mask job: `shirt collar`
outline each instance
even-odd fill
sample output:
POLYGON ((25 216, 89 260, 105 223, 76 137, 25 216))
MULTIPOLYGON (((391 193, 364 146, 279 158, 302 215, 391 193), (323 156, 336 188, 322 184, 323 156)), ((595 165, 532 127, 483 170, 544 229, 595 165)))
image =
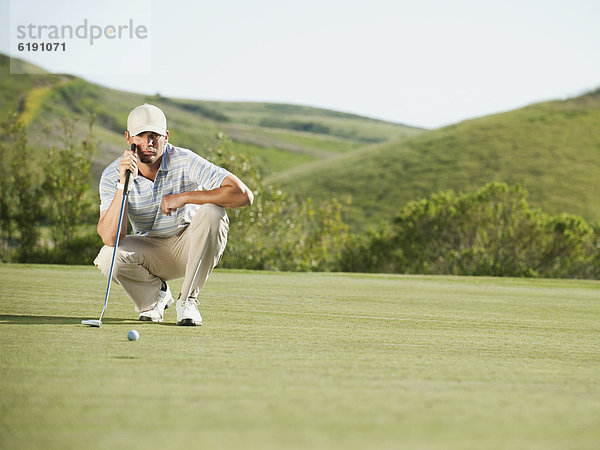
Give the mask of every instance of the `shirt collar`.
POLYGON ((167 172, 171 169, 170 153, 172 150, 172 146, 170 143, 166 143, 164 149, 160 170, 163 171, 167 172))

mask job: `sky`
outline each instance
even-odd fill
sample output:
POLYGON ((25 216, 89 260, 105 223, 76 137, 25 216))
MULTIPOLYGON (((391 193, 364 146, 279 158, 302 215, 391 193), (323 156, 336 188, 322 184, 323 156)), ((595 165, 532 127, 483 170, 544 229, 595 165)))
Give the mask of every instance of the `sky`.
POLYGON ((206 100, 279 102, 322 107, 425 128, 435 128, 472 118, 513 109, 540 101, 572 97, 600 87, 600 1, 596 0, 476 0, 302 0, 200 0, 195 2, 179 0, 73 1, 0 0, 0 51, 33 62, 53 72, 68 72, 104 86, 141 93, 206 100), (16 52, 17 43, 35 42, 31 36, 18 40, 15 31, 17 24, 78 25, 85 19, 99 27, 131 23, 147 27, 145 39, 99 39, 92 45, 85 39, 67 41, 68 52, 16 52))

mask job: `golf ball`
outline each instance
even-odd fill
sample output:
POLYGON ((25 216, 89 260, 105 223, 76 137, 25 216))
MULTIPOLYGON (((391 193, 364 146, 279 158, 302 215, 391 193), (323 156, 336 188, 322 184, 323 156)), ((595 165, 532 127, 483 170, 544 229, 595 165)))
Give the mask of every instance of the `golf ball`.
POLYGON ((129 341, 137 341, 139 337, 139 332, 135 330, 131 330, 127 333, 127 337, 129 341))

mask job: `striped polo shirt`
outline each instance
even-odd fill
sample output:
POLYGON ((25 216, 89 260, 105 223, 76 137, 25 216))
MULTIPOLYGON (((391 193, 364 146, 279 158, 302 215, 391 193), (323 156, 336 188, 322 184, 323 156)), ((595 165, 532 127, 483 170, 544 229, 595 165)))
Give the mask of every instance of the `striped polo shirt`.
MULTIPOLYGON (((167 143, 163 154, 162 161, 154 182, 140 175, 131 180, 132 185, 128 198, 128 215, 135 235, 155 237, 171 237, 176 235, 191 222, 200 205, 188 204, 166 216, 161 209, 161 202, 164 195, 175 194, 197 190, 210 190, 220 187, 222 182, 229 172, 222 168, 213 164, 190 150, 179 148, 167 143)), ((101 212, 109 208, 117 192, 116 184, 119 180, 119 157, 109 165, 102 173, 99 188, 101 202, 100 207, 101 212)))

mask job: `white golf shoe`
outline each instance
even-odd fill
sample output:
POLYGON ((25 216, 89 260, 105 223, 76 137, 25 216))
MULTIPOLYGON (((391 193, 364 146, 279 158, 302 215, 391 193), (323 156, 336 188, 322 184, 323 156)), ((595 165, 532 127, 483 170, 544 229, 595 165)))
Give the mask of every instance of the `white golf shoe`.
POLYGON ((198 304, 197 300, 193 298, 188 298, 184 300, 178 299, 176 304, 177 318, 177 325, 184 326, 198 326, 202 325, 202 318, 199 312, 197 304, 198 304))
POLYGON ((164 318, 164 310, 168 308, 174 301, 169 287, 165 282, 163 286, 166 286, 166 290, 160 290, 159 297, 153 309, 141 312, 138 320, 143 321, 162 322, 164 318))

